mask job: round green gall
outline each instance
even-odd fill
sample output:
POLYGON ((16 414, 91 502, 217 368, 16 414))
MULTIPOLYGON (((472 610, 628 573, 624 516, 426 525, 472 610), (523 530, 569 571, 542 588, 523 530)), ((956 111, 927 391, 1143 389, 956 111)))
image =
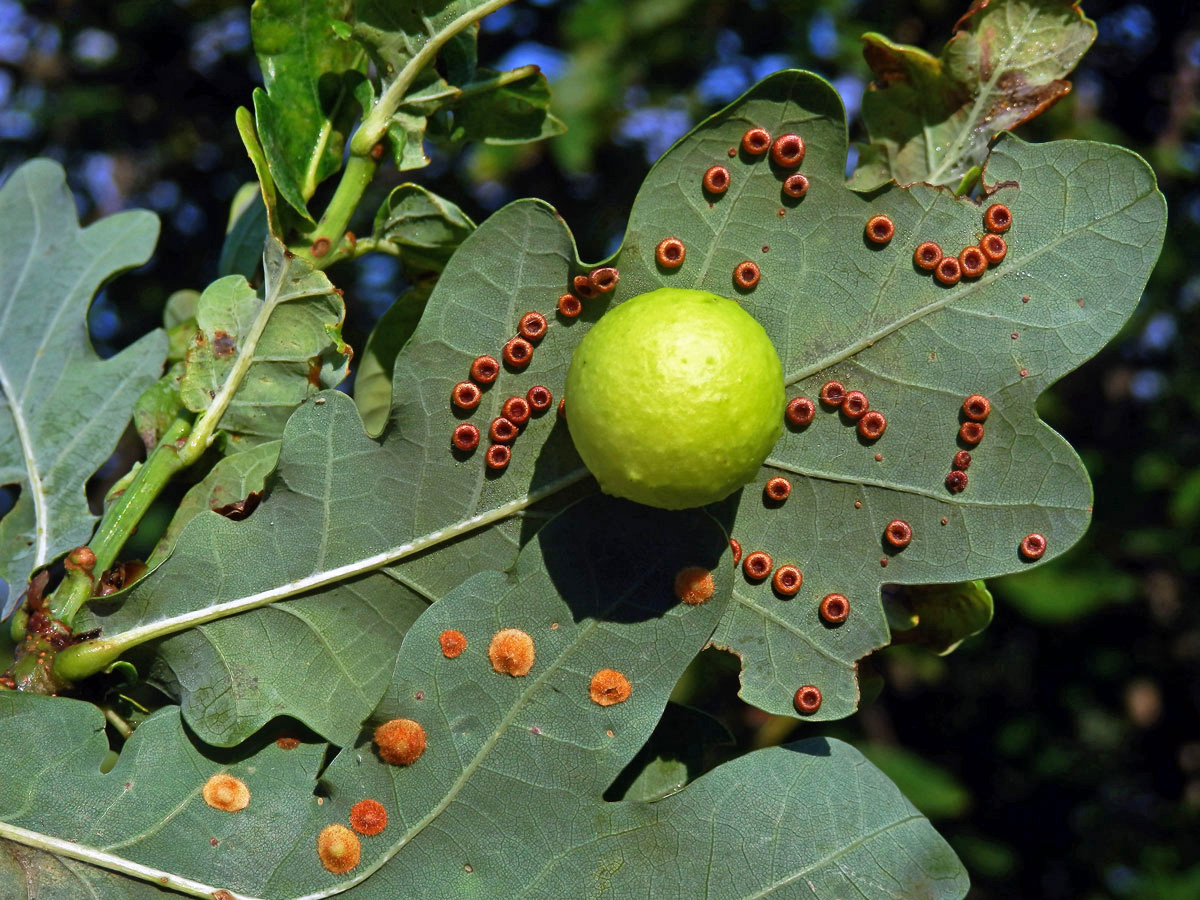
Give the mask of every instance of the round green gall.
POLYGON ((701 290, 663 288, 633 297, 605 314, 576 348, 566 381, 567 423, 576 449, 605 492, 656 507, 676 510, 719 501, 757 476, 761 464, 781 434, 785 396, 781 361, 764 328, 735 302, 701 290))

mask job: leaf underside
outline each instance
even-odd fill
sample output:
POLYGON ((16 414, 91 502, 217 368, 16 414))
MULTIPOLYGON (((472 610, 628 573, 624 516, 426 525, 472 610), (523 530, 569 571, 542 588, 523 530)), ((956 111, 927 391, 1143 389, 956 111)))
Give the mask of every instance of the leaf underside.
POLYGON ((448 900, 465 896, 663 898, 774 896, 962 897, 966 876, 952 851, 894 786, 849 746, 822 738, 753 753, 723 766, 659 802, 603 802, 602 793, 647 740, 674 684, 727 607, 734 575, 726 534, 712 518, 696 513, 635 512, 630 503, 593 496, 563 513, 528 543, 510 572, 481 572, 439 601, 408 631, 384 700, 362 731, 319 775, 324 745, 308 743, 286 750, 266 735, 232 753, 206 753, 186 736, 176 708, 161 709, 135 732, 111 773, 97 775, 98 758, 106 751, 102 719, 94 707, 74 701, 17 694, 0 695, 0 709, 8 725, 0 737, 0 820, 76 842, 101 863, 113 855, 250 897, 313 898, 337 891, 354 900, 448 900), (351 805, 368 796, 386 806, 389 825, 379 837, 364 839, 362 861, 346 876, 327 873, 316 858, 315 837, 325 825, 346 822, 351 805), (427 732, 427 749, 411 766, 389 766, 378 757, 369 736, 376 723, 395 717, 416 719, 427 732), (537 658, 523 678, 499 673, 489 664, 488 642, 502 628, 521 628, 532 638, 537 658), (207 807, 198 794, 205 780, 218 772, 241 778, 250 790, 250 806, 232 816, 207 807), (699 565, 714 572, 714 594, 694 607, 675 601, 673 575, 685 565, 699 565), (589 682, 600 668, 614 668, 627 676, 633 689, 625 702, 603 707, 589 699, 589 682), (49 722, 60 737, 45 755, 45 775, 31 775, 13 764, 49 722), (442 655, 438 635, 450 627, 466 635, 466 650, 454 660, 442 655), (737 846, 738 853, 714 855, 714 848, 737 846))
MULTIPOLYGON (((263 686, 293 681, 292 656, 260 645, 292 603, 344 602, 346 612, 321 623, 325 644, 346 647, 380 608, 320 586, 357 578, 387 563, 380 595, 404 607, 437 599, 472 572, 505 565, 544 519, 539 506, 594 489, 574 452, 565 422, 551 411, 525 425, 504 473, 489 472, 482 459, 487 437, 473 454, 451 450, 450 433, 463 420, 485 429, 506 398, 541 383, 559 399, 573 347, 610 304, 664 285, 699 288, 734 297, 763 324, 779 349, 791 395, 813 397, 829 378, 864 392, 889 423, 881 439, 866 442, 842 415, 820 407, 810 426, 785 431, 757 480, 716 510, 741 547, 801 567, 804 587, 790 600, 742 577, 711 641, 742 658, 742 698, 769 712, 793 715, 792 696, 800 685, 817 685, 824 699, 813 719, 843 718, 857 707, 856 660, 888 641, 880 585, 960 582, 1029 568, 1018 547, 1035 530, 1049 538, 1044 562, 1068 549, 1087 528, 1092 500, 1087 474, 1068 444, 1039 420, 1033 407, 1040 391, 1096 352, 1129 316, 1162 243, 1165 209, 1151 172, 1136 154, 1087 141, 1030 144, 1002 137, 989 160, 983 181, 1013 213, 1006 260, 980 278, 945 288, 912 264, 914 245, 932 239, 953 254, 982 235, 981 206, 926 185, 858 194, 844 184, 846 133, 841 103, 826 82, 805 72, 783 72, 769 78, 679 141, 651 171, 634 205, 624 245, 612 261, 621 277, 614 294, 588 301, 576 320, 553 316, 556 301, 583 267, 562 218, 540 201, 520 201, 498 212, 469 237, 444 271, 416 331, 395 360, 392 420, 379 441, 369 440, 348 397, 328 393, 298 409, 285 430, 277 482, 259 510, 244 523, 201 514, 182 533, 175 555, 123 598, 80 627, 103 627, 106 637, 134 627, 185 626, 222 605, 283 601, 164 641, 161 658, 176 666, 203 642, 230 664, 198 670, 181 697, 188 722, 206 742, 236 744, 276 714, 291 714, 340 744, 347 732, 333 726, 326 695, 261 704, 263 686), (506 366, 473 413, 454 411, 449 396, 478 354, 496 356, 531 308, 547 314, 551 327, 525 370, 506 366), (800 201, 781 194, 782 173, 767 160, 727 154, 750 126, 802 134, 808 147, 801 169, 812 185, 800 201), (993 408, 962 494, 946 490, 964 398, 975 392, 988 396, 993 408), (677 270, 657 267, 654 246, 668 235, 684 240, 688 256, 677 270), (816 608, 833 591, 850 598, 851 616, 836 628, 824 624, 816 608), (732 186, 718 198, 705 195, 700 176, 716 162, 730 167, 732 186), (897 233, 880 249, 863 238, 869 216, 890 215, 897 233), (763 483, 774 475, 791 479, 792 496, 778 508, 763 502, 763 483), (884 542, 884 527, 895 518, 912 525, 912 544, 896 552, 884 542), (732 271, 745 259, 758 264, 762 279, 751 292, 735 290, 732 271), (192 690, 219 700, 200 707, 192 690)), ((322 646, 314 664, 333 672, 339 662, 322 646)))
POLYGON ((155 330, 110 359, 101 360, 92 349, 87 328, 87 310, 96 292, 112 275, 147 261, 158 237, 158 218, 145 211, 122 212, 81 230, 62 167, 52 161, 34 160, 13 171, 0 191, 0 238, 6 251, 0 257, 0 485, 15 485, 21 491, 15 505, 0 521, 0 578, 9 584, 9 605, 16 605, 29 574, 89 539, 96 520, 89 510, 83 484, 111 454, 139 395, 159 377, 168 344, 164 332, 155 330))

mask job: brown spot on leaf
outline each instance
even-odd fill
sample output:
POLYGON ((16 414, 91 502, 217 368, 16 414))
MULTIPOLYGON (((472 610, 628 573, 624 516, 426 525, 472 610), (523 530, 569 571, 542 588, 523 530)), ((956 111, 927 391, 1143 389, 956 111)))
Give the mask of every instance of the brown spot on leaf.
POLYGON ((322 362, 320 356, 314 356, 307 359, 308 367, 307 380, 310 385, 319 390, 323 387, 321 380, 322 362))
POLYGON ((223 330, 218 330, 214 333, 213 340, 213 352, 218 357, 224 357, 233 354, 236 348, 236 342, 233 336, 223 330))

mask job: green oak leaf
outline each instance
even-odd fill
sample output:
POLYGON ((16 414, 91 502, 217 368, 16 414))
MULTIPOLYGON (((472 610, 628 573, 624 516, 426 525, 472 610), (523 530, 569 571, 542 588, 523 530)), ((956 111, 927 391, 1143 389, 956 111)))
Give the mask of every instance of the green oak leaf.
MULTIPOLYGON (((262 634, 269 612, 257 608, 304 594, 316 603, 324 590, 383 568, 434 600, 470 572, 503 564, 536 527, 540 503, 595 489, 573 450, 564 422, 551 413, 529 420, 503 473, 490 472, 482 455, 451 450, 450 433, 465 420, 485 430, 507 397, 541 384, 559 399, 573 347, 609 305, 661 286, 697 288, 733 296, 766 327, 783 361, 790 396, 814 396, 831 377, 862 391, 890 423, 879 441, 868 443, 839 414, 822 409, 808 428, 786 430, 756 481, 718 511, 745 551, 762 550, 805 573, 801 593, 784 600, 766 583, 738 579, 731 604, 710 640, 742 658, 742 697, 768 712, 793 715, 792 696, 800 685, 818 685, 825 699, 813 718, 830 720, 852 713, 858 700, 856 661, 889 640, 880 585, 958 582, 1036 567, 1017 550, 1027 532, 1048 536, 1047 562, 1077 542, 1089 523, 1092 498, 1086 472, 1070 447, 1035 415, 1039 392, 1100 349, 1130 314, 1162 243, 1165 212, 1150 169, 1133 153, 1107 145, 1070 141, 1033 145, 1006 136, 993 151, 982 178, 1014 215, 1007 260, 980 278, 947 289, 913 266, 913 247, 930 238, 953 250, 979 239, 981 206, 932 187, 888 188, 867 197, 845 185, 846 129, 838 95, 819 77, 795 71, 774 74, 680 140, 651 171, 635 203, 623 247, 610 262, 621 272, 615 293, 588 301, 575 320, 553 315, 557 299, 583 267, 564 221, 546 204, 523 200, 498 211, 467 238, 444 270, 415 331, 395 360, 391 421, 378 441, 369 440, 348 397, 327 393, 295 412, 283 437, 279 482, 249 521, 223 524, 200 516, 181 536, 174 556, 126 594, 125 605, 81 627, 105 627, 102 639, 60 652, 57 662, 76 675, 138 643, 231 615, 229 633, 262 634), (552 322, 526 369, 506 367, 471 413, 454 410, 450 394, 479 354, 499 356, 523 312, 545 312, 552 322), (803 134, 809 148, 802 169, 812 184, 803 200, 787 200, 770 162, 727 155, 750 125, 803 134), (963 398, 976 391, 989 397, 993 408, 964 493, 946 490, 963 398), (832 591, 850 598, 851 616, 837 628, 822 623, 817 604, 832 591), (897 234, 885 248, 867 246, 863 226, 877 212, 892 216, 897 234), (731 168, 732 186, 719 198, 704 195, 702 173, 718 160, 731 168), (654 248, 666 236, 682 239, 688 252, 681 268, 661 269, 654 248), (882 532, 893 518, 909 522, 915 536, 906 550, 888 553, 882 532), (761 282, 746 294, 733 289, 733 269, 748 259, 761 267, 761 282), (763 484, 776 475, 791 479, 792 495, 782 506, 764 502, 763 484), (325 539, 316 521, 340 524, 325 539)), ((261 684, 278 669, 241 649, 204 690, 261 684)), ((300 701, 283 712, 309 723, 325 715, 323 702, 300 701)), ((182 696, 190 723, 208 736, 182 696)))
MULTIPOLYGON (((563 134, 567 128, 562 121, 549 112, 551 93, 547 79, 539 70, 530 75, 492 90, 469 93, 455 106, 454 126, 457 137, 460 130, 463 139, 497 145, 518 144, 541 140, 563 134)), ((484 80, 496 78, 500 73, 481 68, 479 75, 484 80)))
POLYGON ((424 274, 440 272, 459 245, 477 226, 458 205, 417 184, 407 183, 394 188, 376 213, 373 229, 373 238, 386 246, 400 258, 412 281, 418 281, 424 274))
POLYGON ((261 295, 240 275, 229 275, 210 284, 196 302, 197 329, 186 356, 186 370, 179 385, 184 405, 193 412, 204 412, 215 404, 225 404, 219 423, 229 453, 278 438, 291 412, 307 397, 340 383, 347 374, 351 351, 341 338, 341 326, 345 313, 344 301, 325 275, 290 253, 274 238, 268 240, 264 254, 265 282, 261 295))
POLYGON ((145 391, 136 401, 133 408, 133 419, 134 427, 148 451, 155 447, 169 426, 184 410, 180 392, 180 381, 186 368, 182 362, 177 362, 170 366, 167 372, 145 391))
POLYGON ((1071 89, 1064 79, 1095 40, 1096 28, 1073 0, 977 0, 959 22, 939 58, 918 48, 896 43, 877 33, 864 34, 864 55, 876 78, 863 97, 862 113, 871 140, 863 146, 851 184, 857 190, 872 190, 893 179, 903 185, 922 181, 959 189, 961 194, 975 182, 993 137, 1041 114, 1071 89))
POLYGON ((311 225, 307 203, 320 183, 341 168, 343 149, 349 129, 360 112, 355 93, 366 77, 366 56, 360 46, 335 34, 332 23, 345 20, 354 5, 348 0, 255 0, 251 7, 251 35, 266 88, 254 91, 254 109, 258 136, 276 188, 283 199, 311 225))
POLYGON ((894 640, 898 642, 916 643, 926 647, 938 655, 946 655, 952 652, 968 637, 979 633, 991 623, 994 608, 992 596, 983 581, 969 581, 953 584, 915 585, 894 588, 884 593, 884 601, 898 604, 900 608, 912 616, 911 630, 900 629, 893 625, 894 640))
POLYGON ((74 859, 6 840, 0 840, 0 885, 19 892, 5 896, 14 900, 78 900, 89 897, 101 900, 178 900, 179 895, 159 888, 149 883, 128 878, 74 859))
POLYGON ((672 702, 667 706, 659 723, 646 743, 609 788, 605 797, 624 800, 655 801, 677 792, 712 768, 715 760, 730 754, 735 745, 734 738, 720 720, 700 710, 672 702))
POLYGON ((310 743, 286 751, 265 736, 233 752, 214 752, 188 739, 175 708, 162 709, 137 729, 108 775, 96 772, 105 747, 101 714, 89 705, 55 698, 0 693, 0 836, 21 840, 17 827, 72 844, 77 856, 109 867, 152 866, 149 878, 190 879, 195 893, 222 887, 246 898, 314 898, 340 892, 352 900, 449 900, 466 896, 552 898, 583 896, 685 898, 816 894, 830 896, 960 898, 966 891, 966 876, 953 852, 898 790, 846 744, 819 739, 753 753, 718 768, 659 802, 605 802, 601 795, 647 740, 660 718, 672 687, 723 613, 735 575, 725 532, 704 512, 641 511, 626 502, 594 496, 570 508, 537 533, 508 572, 480 571, 429 608, 408 631, 385 698, 360 733, 318 774, 325 747, 310 743), (387 807, 390 824, 379 836, 363 841, 359 866, 340 877, 322 869, 314 838, 325 825, 346 823, 351 805, 369 796, 387 807), (427 734, 427 748, 411 766, 389 766, 378 757, 370 736, 375 725, 398 716, 419 721, 427 734), (494 633, 518 627, 532 637, 536 656, 529 674, 518 678, 492 670, 487 650, 494 633), (242 778, 252 794, 249 807, 233 816, 208 808, 198 795, 203 781, 216 772, 242 778), (714 575, 714 596, 697 606, 677 602, 673 592, 675 573, 694 564, 714 575), (604 667, 625 673, 633 690, 624 702, 602 707, 588 697, 591 678, 604 667), (35 740, 52 749, 53 766, 37 777, 15 765, 35 740), (438 635, 451 627, 466 635, 466 651, 452 660, 442 655, 438 635), (733 845, 741 852, 714 859, 711 847, 733 845))
POLYGON ((255 182, 248 182, 240 188, 231 204, 230 215, 218 262, 217 272, 219 276, 240 274, 253 283, 257 283, 262 260, 262 253, 268 231, 267 214, 259 184, 255 182))
POLYGON ((0 189, 0 236, 6 249, 0 261, 0 485, 16 485, 20 492, 14 507, 0 521, 0 576, 9 586, 9 601, 0 618, 5 618, 33 572, 90 539, 96 520, 89 510, 83 484, 108 458, 127 424, 133 403, 161 374, 168 341, 158 329, 106 361, 93 351, 87 331, 87 311, 97 290, 116 273, 147 261, 158 237, 158 218, 145 211, 122 212, 81 230, 62 168, 55 162, 34 159, 15 170, 0 189))
POLYGON ((405 291, 380 318, 373 329, 360 358, 355 374, 353 396, 367 433, 374 437, 382 433, 391 410, 393 369, 396 357, 415 329, 424 311, 432 286, 423 284, 405 291))

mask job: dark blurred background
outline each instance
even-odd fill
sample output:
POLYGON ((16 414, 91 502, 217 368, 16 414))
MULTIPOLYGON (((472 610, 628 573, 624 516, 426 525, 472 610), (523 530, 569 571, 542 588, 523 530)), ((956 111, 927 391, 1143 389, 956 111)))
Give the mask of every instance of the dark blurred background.
MULTIPOLYGON (((710 650, 689 675, 682 693, 724 719, 744 750, 814 733, 835 734, 861 745, 935 822, 972 871, 972 898, 1196 900, 1200 895, 1200 606, 1192 601, 1200 580, 1200 468, 1192 464, 1200 448, 1200 270, 1194 249, 1200 240, 1200 13, 1190 1, 1125 3, 1085 0, 1085 10, 1099 25, 1099 39, 1073 76, 1073 94, 1021 132, 1027 139, 1090 138, 1131 146, 1153 163, 1171 208, 1166 247, 1136 314, 1114 343, 1042 398, 1041 412, 1081 453, 1096 483, 1095 524, 1080 546, 1048 566, 990 583, 998 601, 993 625, 946 658, 908 647, 891 647, 871 660, 885 683, 881 694, 850 721, 819 727, 765 716, 737 701, 734 659, 710 650)), ((521 0, 483 22, 480 60, 497 68, 537 62, 555 87, 554 109, 571 130, 548 144, 510 148, 475 147, 456 157, 431 146, 434 163, 414 177, 456 201, 478 221, 512 198, 537 195, 556 205, 575 231, 584 258, 599 259, 617 247, 631 201, 649 164, 681 133, 761 77, 788 65, 814 69, 834 82, 847 104, 854 136, 862 137, 857 112, 867 73, 857 36, 870 29, 938 53, 967 0, 792 0, 521 0)), ((231 197, 253 174, 233 126, 233 113, 260 80, 250 45, 247 4, 225 0, 109 0, 105 3, 0 1, 0 178, 29 156, 47 155, 64 163, 84 221, 134 205, 161 215, 163 235, 153 262, 111 284, 92 308, 90 324, 99 351, 107 355, 158 324, 163 301, 176 288, 201 288, 214 277, 231 197)), ((402 286, 392 258, 372 257, 330 272, 350 304, 347 339, 357 347, 402 286)))

